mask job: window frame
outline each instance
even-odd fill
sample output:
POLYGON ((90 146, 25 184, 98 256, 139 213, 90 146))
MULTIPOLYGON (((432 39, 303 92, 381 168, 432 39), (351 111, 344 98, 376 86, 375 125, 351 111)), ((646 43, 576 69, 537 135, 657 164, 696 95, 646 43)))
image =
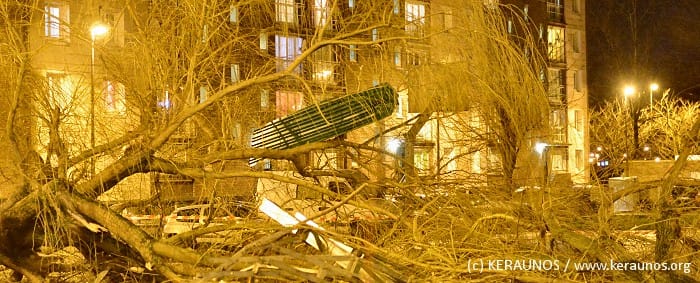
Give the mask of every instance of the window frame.
POLYGON ((278 22, 290 24, 296 24, 298 21, 297 16, 298 14, 297 9, 297 5, 295 0, 275 0, 275 7, 276 21, 278 22))
POLYGON ((557 62, 565 62, 566 55, 565 42, 566 37, 565 34, 565 28, 560 26, 552 25, 548 25, 547 30, 547 57, 550 61, 557 62))
POLYGON ((236 63, 232 63, 230 66, 230 82, 232 83, 236 83, 240 81, 240 65, 236 63))
MULTIPOLYGON (((280 35, 275 35, 275 56, 278 60, 277 67, 277 71, 280 72, 286 70, 291 64, 297 58, 302 54, 303 43, 303 39, 301 37, 280 35)), ((301 74, 301 64, 294 68, 294 73, 301 74)))
POLYGON ((44 9, 43 26, 44 30, 43 35, 45 38, 59 40, 69 41, 70 37, 70 31, 69 27, 70 21, 70 9, 67 3, 60 1, 52 1, 44 3, 44 9))
POLYGON ((348 48, 349 48, 348 60, 351 62, 357 62, 357 46, 353 44, 350 44, 348 48))
POLYGON ((238 7, 236 4, 232 3, 230 4, 229 13, 229 22, 234 23, 238 23, 239 21, 239 14, 238 7))
POLYGON ((332 46, 324 46, 315 51, 311 54, 309 59, 311 63, 311 73, 312 79, 316 82, 322 83, 331 84, 335 82, 335 68, 338 63, 337 62, 334 50, 332 46))
POLYGON ((329 27, 329 21, 331 16, 331 12, 329 0, 314 0, 314 7, 313 5, 314 12, 313 17, 314 23, 316 27, 329 27))
POLYGON ((287 116, 303 108, 303 104, 304 98, 303 93, 295 91, 289 90, 277 90, 275 93, 275 108, 276 118, 279 118, 287 116))
POLYGON ((407 34, 414 36, 423 37, 426 25, 427 4, 423 2, 417 1, 406 1, 404 6, 405 10, 405 17, 404 15, 405 23, 405 30, 407 34))

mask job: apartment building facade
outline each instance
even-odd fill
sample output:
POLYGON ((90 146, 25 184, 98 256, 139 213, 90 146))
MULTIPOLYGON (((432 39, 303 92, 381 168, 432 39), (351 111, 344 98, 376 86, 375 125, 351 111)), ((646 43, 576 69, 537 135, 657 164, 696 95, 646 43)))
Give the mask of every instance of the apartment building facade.
MULTIPOLYGON (((227 86, 262 75, 286 70, 316 41, 342 36, 344 44, 322 46, 292 70, 295 77, 260 84, 204 112, 208 125, 221 129, 213 139, 197 120, 186 122, 166 146, 167 157, 186 162, 190 153, 225 148, 245 148, 253 129, 322 100, 360 91, 387 82, 398 90, 397 112, 389 118, 345 134, 341 138, 360 143, 370 141, 396 155, 405 150, 405 134, 418 113, 428 113, 430 119, 422 125, 411 143, 415 168, 423 176, 450 176, 483 181, 498 162, 496 154, 487 147, 468 143, 483 125, 467 103, 453 102, 450 107, 435 112, 422 106, 428 90, 411 85, 413 75, 433 62, 450 62, 450 52, 436 34, 464 24, 460 7, 447 1, 390 0, 372 3, 352 0, 334 2, 323 0, 306 1, 290 0, 265 1, 251 5, 234 2, 218 3, 206 11, 215 11, 199 24, 184 28, 208 48, 228 48, 227 56, 218 57, 210 72, 201 72, 187 92, 179 80, 149 90, 151 108, 147 111, 131 102, 129 81, 111 72, 110 56, 137 43, 130 34, 139 32, 158 5, 178 3, 165 1, 143 1, 138 3, 140 15, 133 14, 118 1, 88 2, 66 0, 62 1, 42 1, 30 29, 28 43, 34 54, 32 68, 44 77, 47 100, 36 110, 35 146, 45 160, 51 160, 53 148, 49 148, 52 131, 47 121, 61 121, 60 132, 65 138, 68 151, 77 152, 102 143, 131 130, 145 119, 168 119, 180 104, 205 102, 208 96, 227 86), (96 23, 106 24, 111 30, 106 36, 92 36, 90 29, 96 23), (94 139, 87 138, 86 132, 94 133, 94 139), (55 114, 57 119, 41 119, 55 114), (235 43, 226 46, 235 37, 235 43)), ((549 174, 567 173, 577 182, 587 181, 587 141, 585 67, 584 0, 566 1, 515 1, 523 16, 540 28, 540 39, 545 41, 549 67, 542 76, 550 96, 552 134, 546 138, 549 174)), ((162 175, 148 175, 122 182, 128 195, 113 198, 143 198, 158 190, 169 190, 171 195, 192 198, 213 194, 245 195, 254 191, 255 179, 205 181, 162 175), (133 196, 134 187, 146 187, 133 196)), ((369 168, 342 149, 313 152, 306 157, 307 166, 327 170, 354 169, 371 170, 399 179, 396 158, 385 157, 369 168)), ((266 160, 254 169, 241 162, 208 164, 219 170, 289 170, 291 164, 266 160)), ((119 158, 119 152, 96 161, 97 169, 85 168, 75 174, 88 174, 119 158)), ((161 30, 169 23, 162 19, 161 30)), ((168 31, 177 33, 177 27, 168 31)))
POLYGON ((537 141, 541 143, 540 151, 546 160, 545 164, 550 180, 559 177, 565 180, 570 179, 576 183, 585 183, 589 181, 588 146, 589 142, 588 129, 588 94, 586 76, 586 67, 585 0, 558 0, 536 1, 515 0, 503 2, 512 6, 507 20, 509 32, 516 32, 516 22, 525 23, 532 30, 536 31, 538 38, 543 44, 541 48, 547 62, 547 69, 539 74, 545 85, 551 110, 549 119, 550 133, 547 137, 537 141))

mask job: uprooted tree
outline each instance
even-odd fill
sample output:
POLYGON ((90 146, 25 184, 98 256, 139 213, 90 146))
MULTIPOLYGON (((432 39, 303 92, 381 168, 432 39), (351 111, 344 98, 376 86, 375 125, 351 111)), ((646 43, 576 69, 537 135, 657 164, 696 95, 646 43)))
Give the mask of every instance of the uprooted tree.
MULTIPOLYGON (((253 278, 288 280, 399 281, 430 279, 499 281, 510 280, 533 282, 557 276, 575 280, 622 278, 640 280, 653 272, 579 272, 562 268, 567 259, 579 261, 651 261, 648 239, 607 229, 610 219, 604 214, 595 215, 580 191, 545 186, 538 190, 513 190, 514 168, 529 165, 518 155, 528 150, 527 138, 542 134, 548 105, 537 73, 542 63, 522 54, 523 45, 512 43, 499 10, 475 0, 449 4, 452 25, 407 35, 403 29, 412 30, 392 10, 392 4, 360 2, 350 12, 334 1, 327 12, 334 20, 321 21, 309 38, 273 37, 261 32, 274 18, 275 5, 265 1, 241 1, 234 4, 237 25, 233 23, 229 1, 128 1, 120 3, 132 29, 122 49, 99 48, 100 75, 123 84, 124 105, 113 105, 109 115, 96 115, 96 143, 80 138, 86 131, 85 89, 63 87, 32 69, 41 50, 25 43, 28 27, 44 16, 39 2, 1 4, 2 21, 14 25, 3 25, 2 65, 7 71, 0 74, 3 88, 7 163, 2 166, 7 193, 0 204, 0 263, 32 281, 43 281, 54 271, 66 273, 73 271, 98 279, 108 275, 113 281, 213 279, 234 280, 253 278), (206 227, 165 239, 147 233, 111 208, 98 200, 131 177, 143 173, 159 173, 209 181, 243 177, 262 178, 302 186, 332 198, 382 215, 382 223, 355 223, 350 236, 341 229, 326 231, 307 225, 288 227, 265 221, 249 221, 206 227), (391 55, 397 45, 412 40, 432 41, 454 49, 425 49, 429 53, 443 52, 448 61, 431 54, 425 64, 398 73, 383 56, 368 56, 362 68, 347 68, 344 94, 362 90, 362 82, 388 81, 401 92, 415 87, 428 93, 415 119, 377 121, 368 139, 354 136, 309 144, 286 150, 250 148, 245 141, 246 131, 276 117, 274 111, 253 112, 254 106, 272 102, 267 90, 283 87, 301 89, 307 103, 334 93, 332 87, 320 88, 306 81, 300 67, 325 58, 327 52, 358 50, 358 54, 391 55), (415 143, 421 127, 432 122, 458 151, 439 151, 435 169, 417 165, 412 152, 401 154, 389 152, 380 141, 385 135, 403 136, 407 142, 415 143), (350 181, 352 192, 342 193, 309 181, 243 167, 216 166, 227 160, 247 164, 251 157, 273 159, 304 176, 331 174, 350 181), (495 147, 507 182, 491 186, 484 180, 487 172, 452 170, 453 162, 473 164, 487 147, 495 147), (523 272, 486 269, 477 274, 472 263, 499 259, 522 260, 557 260, 561 269, 523 272), (330 149, 343 153, 357 165, 349 170, 308 170, 304 159, 313 151, 330 149), (226 230, 248 235, 222 251, 216 247, 192 248, 191 240, 206 233, 226 230), (304 244, 309 231, 352 247, 355 252, 338 255, 315 251, 304 244), (43 255, 69 247, 79 250, 79 266, 67 264, 63 258, 43 255), (182 149, 169 146, 192 126, 200 133, 182 149), (365 191, 391 193, 397 200, 389 205, 374 203, 365 191), (278 47, 288 44, 284 54, 271 54, 265 47, 274 40, 278 47), (410 176, 403 181, 389 176, 399 162, 401 173, 410 176), (412 86, 417 71, 431 71, 412 86), (58 99, 51 94, 72 93, 73 99, 58 99), (628 251, 631 242, 640 250, 628 251)), ((661 258, 692 262, 682 243, 672 243, 679 247, 661 258)), ((686 138, 686 147, 696 146, 697 130, 686 138)), ((436 2, 431 17, 440 16, 436 2)), ((520 40, 528 42, 535 40, 525 34, 520 40)), ((667 271, 657 278, 671 278, 667 271)), ((317 214, 333 211, 333 205, 317 214)), ((290 101, 299 97, 286 94, 290 101)))

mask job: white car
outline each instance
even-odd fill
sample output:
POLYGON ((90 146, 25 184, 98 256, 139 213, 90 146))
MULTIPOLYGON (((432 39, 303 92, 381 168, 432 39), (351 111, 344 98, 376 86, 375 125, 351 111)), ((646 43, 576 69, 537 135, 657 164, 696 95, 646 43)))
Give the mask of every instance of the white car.
MULTIPOLYGON (((193 230, 202 227, 208 227, 239 222, 248 214, 248 208, 238 204, 199 204, 176 208, 170 215, 166 216, 163 231, 164 237, 169 237, 193 230)), ((219 243, 230 242, 234 243, 241 240, 242 231, 222 231, 220 232, 204 234, 196 238, 196 243, 219 243)))

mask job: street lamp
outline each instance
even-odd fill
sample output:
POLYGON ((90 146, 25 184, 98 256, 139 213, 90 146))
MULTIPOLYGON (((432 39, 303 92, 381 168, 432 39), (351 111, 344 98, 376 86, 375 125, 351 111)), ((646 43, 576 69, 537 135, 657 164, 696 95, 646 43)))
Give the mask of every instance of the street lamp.
POLYGON ((636 88, 633 86, 627 85, 629 86, 625 86, 624 90, 623 88, 623 93, 625 98, 628 99, 636 92, 636 88))
POLYGON ((650 84, 650 112, 653 111, 653 92, 659 89, 659 85, 657 83, 654 83, 650 84))
MULTIPOLYGON (((97 23, 90 28, 91 42, 90 40, 91 48, 90 78, 91 91, 90 98, 90 150, 94 152, 95 144, 95 108, 94 110, 95 102, 95 83, 94 79, 95 67, 95 41, 97 37, 105 35, 109 30, 108 26, 103 24, 97 23)), ((95 162, 94 158, 91 153, 91 177, 95 172, 95 162)))
MULTIPOLYGON (((627 104, 627 110, 629 115, 632 116, 632 109, 631 101, 630 97, 634 95, 636 93, 636 89, 634 86, 628 85, 626 86, 625 86, 623 90, 623 94, 625 98, 625 104, 627 104)), ((628 154, 626 153, 622 156, 625 158, 626 168, 627 166, 626 173, 627 174, 629 174, 630 165, 629 162, 628 154)), ((629 131, 625 130, 625 146, 627 151, 629 152, 629 148, 628 141, 629 137, 628 132, 629 131)), ((634 123, 635 123, 634 119, 632 119, 633 127, 633 131, 635 126, 634 123)))

